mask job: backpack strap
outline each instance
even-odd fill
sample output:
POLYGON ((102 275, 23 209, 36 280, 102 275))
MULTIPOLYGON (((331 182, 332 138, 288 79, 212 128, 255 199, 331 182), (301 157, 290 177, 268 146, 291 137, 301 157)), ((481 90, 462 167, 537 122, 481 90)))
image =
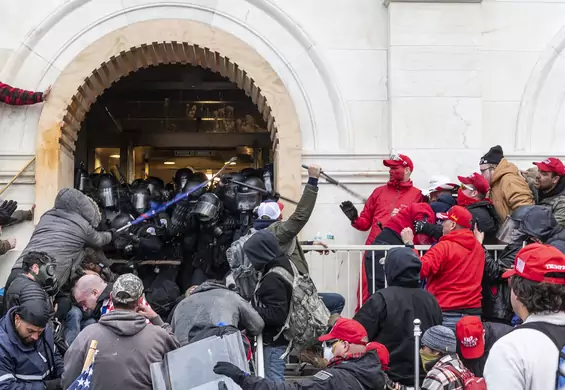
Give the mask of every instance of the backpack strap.
POLYGON ((547 323, 547 322, 536 321, 534 322, 530 322, 524 323, 514 328, 512 331, 515 331, 521 329, 533 329, 543 333, 554 343, 560 353, 560 356, 565 359, 565 355, 562 350, 565 345, 565 325, 559 325, 547 323))
MULTIPOLYGON (((294 291, 298 284, 298 272, 296 268, 290 259, 289 260, 294 275, 292 275, 284 268, 280 266, 275 267, 268 271, 265 276, 271 273, 274 273, 280 276, 290 285, 292 289, 291 298, 288 314, 285 323, 281 329, 273 338, 275 342, 289 327, 292 311, 293 313, 293 304, 292 295, 294 291)), ((287 353, 285 351, 284 357, 287 353)), ((289 347, 292 345, 292 341, 289 347)))

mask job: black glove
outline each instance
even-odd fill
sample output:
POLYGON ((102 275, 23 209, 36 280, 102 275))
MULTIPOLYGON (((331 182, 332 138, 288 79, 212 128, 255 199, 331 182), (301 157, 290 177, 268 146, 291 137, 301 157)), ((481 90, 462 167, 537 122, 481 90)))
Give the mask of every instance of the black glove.
POLYGON ((63 388, 61 383, 61 379, 59 378, 60 379, 46 380, 44 381, 45 389, 48 390, 63 390, 63 388))
POLYGON ((214 373, 226 376, 230 378, 237 384, 240 386, 242 385, 245 378, 248 374, 243 371, 239 368, 233 364, 228 362, 218 362, 213 369, 214 373))
POLYGON ((415 234, 424 234, 436 239, 439 239, 442 235, 442 226, 435 224, 430 224, 424 221, 414 221, 414 228, 415 234))
POLYGON ((341 210, 352 223, 358 218, 358 212, 357 210, 351 201, 345 201, 340 204, 340 206, 341 210))
POLYGON ((16 220, 12 217, 11 219, 12 214, 16 211, 17 207, 17 202, 13 201, 14 200, 10 200, 8 201, 4 201, 0 207, 0 225, 6 225, 16 220))

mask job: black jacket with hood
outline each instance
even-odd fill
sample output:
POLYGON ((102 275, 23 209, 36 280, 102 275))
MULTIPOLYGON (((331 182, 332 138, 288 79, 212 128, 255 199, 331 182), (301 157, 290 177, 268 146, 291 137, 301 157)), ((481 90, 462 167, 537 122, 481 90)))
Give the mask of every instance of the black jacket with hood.
POLYGON ((479 230, 485 233, 484 244, 487 245, 494 245, 499 243, 496 237, 500 224, 499 219, 493 204, 487 200, 481 200, 466 207, 473 217, 473 221, 477 224, 479 230))
POLYGON ((240 387, 244 390, 354 390, 381 390, 385 388, 385 381, 378 356, 373 352, 368 352, 359 358, 344 360, 339 363, 320 371, 310 379, 292 383, 277 383, 271 380, 253 376, 247 376, 240 387))
POLYGON ((59 286, 63 286, 69 279, 72 274, 73 269, 80 265, 84 257, 84 251, 85 247, 101 248, 112 240, 111 232, 100 232, 96 230, 101 220, 101 215, 98 207, 94 201, 76 189, 66 188, 60 190, 55 200, 54 208, 43 214, 32 235, 27 245, 13 267, 13 269, 22 268, 23 255, 31 251, 40 251, 48 254, 55 259, 56 267, 55 273, 59 286))
POLYGON ((256 233, 244 243, 244 251, 255 268, 263 274, 258 284, 253 303, 254 307, 265 323, 263 334, 265 344, 273 346, 282 346, 288 344, 282 335, 275 341, 274 337, 280 332, 288 317, 292 295, 292 286, 276 273, 269 273, 270 270, 276 267, 282 267, 293 276, 293 270, 288 257, 282 250, 275 235, 267 230, 261 230, 256 233))
MULTIPOLYGON (((389 376, 392 380, 407 386, 414 386, 414 342, 413 319, 420 318, 422 332, 433 326, 442 324, 442 314, 440 306, 434 296, 419 287, 420 278, 421 260, 411 248, 393 248, 388 253, 385 264, 385 274, 390 287, 377 291, 353 317, 365 327, 370 341, 376 341, 386 346, 390 352, 389 376)), ((426 376, 422 369, 422 379, 426 376)))

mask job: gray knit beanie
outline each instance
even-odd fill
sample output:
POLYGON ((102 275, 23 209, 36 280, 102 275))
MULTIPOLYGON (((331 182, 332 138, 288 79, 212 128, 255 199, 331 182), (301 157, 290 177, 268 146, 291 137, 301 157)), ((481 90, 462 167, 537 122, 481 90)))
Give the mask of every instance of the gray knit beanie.
POLYGON ((450 329, 444 326, 440 325, 436 325, 428 329, 424 334, 421 341, 422 345, 439 352, 447 353, 451 354, 456 352, 457 342, 454 332, 450 329))

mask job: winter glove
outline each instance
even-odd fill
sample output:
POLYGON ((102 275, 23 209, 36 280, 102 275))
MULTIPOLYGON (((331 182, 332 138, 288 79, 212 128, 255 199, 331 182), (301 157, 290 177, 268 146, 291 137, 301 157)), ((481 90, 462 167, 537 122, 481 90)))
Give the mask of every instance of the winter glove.
POLYGON ((62 384, 61 383, 61 379, 59 378, 60 379, 47 380, 43 382, 46 390, 63 390, 62 384))
POLYGON ((16 202, 12 200, 8 201, 4 201, 0 207, 0 225, 6 225, 15 221, 15 220, 16 219, 11 217, 14 212, 16 211, 17 207, 17 202, 16 202))
POLYGON ((414 221, 414 230, 416 234, 424 234, 429 236, 435 239, 439 239, 443 234, 441 225, 434 224, 430 224, 426 222, 422 221, 414 221))
POLYGON ((239 368, 233 364, 228 362, 218 362, 215 366, 213 370, 215 374, 227 376, 232 379, 237 385, 241 386, 245 378, 249 375, 243 371, 239 368))
POLYGON ((353 224, 358 217, 358 212, 357 210, 351 201, 345 201, 340 204, 340 207, 342 211, 351 222, 353 224))

